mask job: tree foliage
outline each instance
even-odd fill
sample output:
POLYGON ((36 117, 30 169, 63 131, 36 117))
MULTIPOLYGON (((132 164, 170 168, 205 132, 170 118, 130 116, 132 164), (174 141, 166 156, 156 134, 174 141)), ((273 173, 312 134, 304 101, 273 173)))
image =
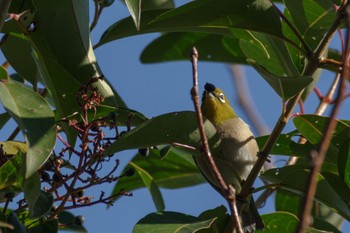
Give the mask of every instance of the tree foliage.
MULTIPOLYGON (((244 64, 254 68, 276 93, 282 101, 282 113, 271 135, 257 138, 260 149, 267 153, 294 158, 284 166, 267 170, 259 177, 266 183, 255 190, 266 194, 258 200, 263 203, 275 191, 276 211, 262 216, 266 226, 265 232, 296 232, 301 219, 306 189, 317 184, 313 200, 313 226, 308 228, 308 232, 339 231, 343 219, 350 221, 350 134, 349 119, 337 119, 335 114, 326 117, 320 107, 314 115, 301 114, 293 117, 294 131, 287 133, 281 133, 296 104, 305 101, 312 90, 317 88, 317 82, 321 72, 326 69, 334 73, 334 80, 328 90, 339 89, 335 96, 331 91, 320 99, 320 105, 332 105, 335 113, 348 94, 344 93, 344 82, 348 81, 347 50, 346 36, 340 36, 345 44, 340 48, 330 48, 330 42, 337 31, 348 26, 347 1, 327 0, 280 1, 258 0, 197 0, 176 7, 173 1, 146 0, 124 0, 131 15, 111 25, 101 36, 97 44, 92 46, 90 35, 106 7, 116 3, 112 0, 13 0, 0 11, 9 19, 0 22, 3 35, 0 47, 7 63, 0 67, 0 101, 5 110, 0 116, 0 129, 13 118, 17 125, 11 137, 0 144, 0 191, 2 210, 0 214, 1 228, 4 232, 57 232, 60 228, 85 233, 82 216, 73 216, 68 210, 98 203, 110 205, 117 199, 139 188, 148 188, 158 212, 147 215, 136 224, 133 232, 223 232, 231 214, 222 206, 204 212, 198 216, 164 211, 165 205, 160 188, 174 189, 196 185, 205 182, 191 156, 201 156, 201 142, 194 112, 185 111, 165 114, 149 119, 139 112, 128 108, 100 69, 94 50, 116 40, 146 33, 161 32, 160 36, 149 44, 141 53, 141 61, 145 63, 185 60, 194 45, 203 61, 244 64), (84 190, 99 184, 116 182, 113 192, 94 199, 84 195, 84 190), (141 149, 122 171, 115 175, 119 163, 114 153, 128 149, 141 149), (109 172, 99 173, 105 163, 116 163, 109 172), (13 141, 20 131, 24 136, 24 142, 13 141), (95 9, 94 19, 89 20, 89 6, 95 9), (13 198, 20 200, 16 205, 9 205, 13 198), (15 70, 13 74, 8 73, 8 64, 15 70), (317 183, 312 183, 310 178, 313 174, 317 183), (42 189, 43 182, 51 188, 42 189), (322 165, 318 171, 316 162, 322 165)), ((206 120, 205 128, 212 151, 218 150, 220 143, 213 124, 206 120)))

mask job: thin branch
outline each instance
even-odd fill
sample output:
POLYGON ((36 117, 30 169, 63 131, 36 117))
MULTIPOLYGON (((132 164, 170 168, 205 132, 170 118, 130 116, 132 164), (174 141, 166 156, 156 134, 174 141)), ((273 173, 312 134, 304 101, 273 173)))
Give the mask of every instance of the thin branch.
POLYGON ((260 116, 261 116, 258 111, 251 98, 250 92, 247 84, 246 79, 243 68, 241 65, 239 65, 233 64, 229 66, 232 76, 232 78, 235 83, 235 90, 237 94, 237 98, 240 105, 244 111, 249 120, 252 124, 253 128, 257 131, 259 135, 265 135, 269 133, 270 131, 263 120, 260 116))
MULTIPOLYGON (((287 105, 284 109, 277 122, 270 136, 265 144, 263 149, 258 154, 258 159, 252 170, 247 178, 246 182, 243 185, 241 192, 241 196, 247 198, 250 194, 254 182, 259 174, 261 169, 266 161, 268 160, 268 156, 279 136, 282 132, 285 126, 292 115, 294 109, 302 95, 304 91, 303 88, 298 94, 288 101, 287 105)), ((338 11, 337 17, 324 37, 320 43, 316 51, 312 56, 308 58, 308 62, 302 75, 305 76, 312 76, 319 66, 320 60, 330 41, 334 34, 337 30, 340 24, 343 14, 344 9, 340 8, 338 11)))
POLYGON ((342 72, 341 76, 337 95, 336 100, 334 104, 330 118, 325 129, 317 151, 312 151, 310 155, 311 155, 311 173, 309 177, 307 189, 305 198, 303 201, 303 209, 299 216, 300 222, 298 228, 298 232, 301 233, 305 232, 311 222, 311 212, 313 201, 317 186, 317 180, 318 174, 321 170, 322 165, 324 161, 325 156, 331 141, 332 133, 336 126, 336 117, 340 109, 341 104, 345 93, 345 80, 349 75, 350 50, 350 4, 346 3, 345 9, 347 16, 347 26, 348 26, 346 38, 346 46, 342 72))
POLYGON ((235 224, 236 229, 238 233, 243 233, 243 232, 236 204, 235 189, 231 185, 228 187, 220 173, 211 154, 209 147, 208 141, 205 133, 202 113, 199 101, 200 100, 198 90, 198 74, 197 70, 198 52, 194 46, 191 52, 191 57, 193 76, 193 86, 191 90, 191 96, 193 101, 196 114, 197 118, 198 126, 200 133, 203 151, 203 154, 206 160, 209 164, 217 181, 218 181, 221 192, 226 198, 230 207, 232 219, 235 224))
POLYGON ((303 46, 307 57, 312 56, 313 52, 312 50, 307 44, 300 33, 299 32, 289 20, 280 10, 274 3, 272 0, 269 0, 272 5, 278 13, 279 15, 282 19, 288 26, 292 31, 294 34, 298 39, 303 46))

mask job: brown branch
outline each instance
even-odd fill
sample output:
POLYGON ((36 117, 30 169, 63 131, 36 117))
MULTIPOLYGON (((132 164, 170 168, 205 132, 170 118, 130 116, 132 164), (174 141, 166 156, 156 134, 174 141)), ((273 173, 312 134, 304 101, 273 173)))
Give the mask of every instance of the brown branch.
POLYGON ((263 120, 260 116, 261 116, 258 111, 251 98, 250 92, 246 81, 246 77, 244 73, 243 66, 234 64, 233 64, 229 66, 232 76, 232 78, 235 84, 235 90, 237 94, 237 96, 238 102, 244 111, 246 116, 252 124, 253 128, 257 131, 259 135, 265 135, 269 133, 270 131, 263 120))
POLYGON ((298 228, 298 233, 304 233, 309 226, 311 222, 311 211, 313 203, 313 199, 316 191, 317 185, 317 178, 322 166, 324 159, 332 138, 332 133, 336 126, 336 117, 340 109, 341 104, 345 93, 345 80, 349 75, 350 50, 350 5, 347 1, 345 8, 346 15, 347 19, 347 31, 346 40, 345 53, 342 72, 341 76, 337 95, 329 120, 325 128, 323 136, 319 144, 317 151, 313 151, 310 153, 311 159, 311 173, 309 177, 308 184, 305 197, 303 201, 303 208, 299 216, 300 222, 298 228))
POLYGON ((212 155, 210 151, 208 141, 205 132, 204 128, 203 117, 199 101, 200 100, 198 90, 198 74, 197 70, 198 52, 194 46, 191 52, 191 57, 193 76, 193 86, 191 90, 191 96, 193 101, 196 114, 197 118, 198 126, 200 133, 202 145, 203 153, 204 157, 209 164, 217 181, 218 181, 221 192, 227 200, 231 210, 232 219, 235 224, 236 229, 238 233, 243 233, 238 211, 237 209, 236 202, 235 189, 231 185, 229 186, 226 184, 216 165, 212 155))
MULTIPOLYGON (((302 95, 304 91, 303 88, 298 94, 288 101, 286 107, 283 107, 283 111, 278 120, 270 136, 266 142, 263 149, 258 154, 258 159, 242 188, 241 192, 241 196, 246 198, 250 195, 252 187, 262 168, 265 162, 268 158, 269 154, 288 121, 292 115, 294 109, 302 95)), ((316 51, 308 58, 308 62, 302 75, 305 76, 312 76, 317 69, 319 65, 320 60, 323 54, 330 42, 334 34, 337 30, 340 24, 343 14, 344 9, 340 8, 338 12, 337 16, 335 20, 320 43, 316 51)))

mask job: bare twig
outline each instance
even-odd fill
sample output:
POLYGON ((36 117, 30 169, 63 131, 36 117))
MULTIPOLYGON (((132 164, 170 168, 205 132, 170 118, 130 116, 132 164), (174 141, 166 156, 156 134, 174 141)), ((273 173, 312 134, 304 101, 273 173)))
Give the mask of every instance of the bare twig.
MULTIPOLYGON (((268 158, 270 152, 288 121, 292 115, 294 109, 302 95, 305 90, 301 90, 298 94, 288 101, 287 105, 283 109, 283 111, 272 132, 270 136, 266 142, 263 149, 259 152, 257 161, 242 187, 241 196, 246 198, 250 195, 251 189, 265 162, 268 158)), ((322 56, 335 32, 336 32, 340 24, 340 22, 343 16, 343 9, 341 7, 338 11, 337 17, 326 34, 323 38, 315 52, 308 58, 308 62, 306 66, 302 75, 305 76, 312 76, 318 67, 322 56)))
POLYGON ((299 217, 300 221, 298 228, 298 233, 304 233, 311 222, 311 211, 313 203, 313 199, 316 191, 317 185, 317 178, 318 174, 321 170, 322 165, 328 148, 330 144, 332 133, 336 126, 336 117, 340 109, 343 98, 345 91, 345 80, 349 75, 350 48, 350 32, 349 28, 350 22, 350 6, 347 2, 345 9, 347 20, 348 29, 347 29, 345 53, 342 72, 339 85, 337 96, 331 113, 330 118, 325 129, 317 151, 312 151, 310 155, 311 155, 311 173, 308 182, 305 199, 303 201, 303 208, 301 212, 299 217))
POLYGON ((233 81, 235 82, 235 90, 237 94, 238 102, 245 112, 245 114, 248 118, 252 124, 253 128, 257 131, 259 135, 265 135, 269 133, 270 131, 260 116, 262 115, 258 113, 258 112, 256 107, 251 99, 251 98, 249 90, 243 68, 241 65, 232 64, 229 67, 232 74, 233 81))
POLYGON ((243 232, 236 204, 236 200, 235 191, 234 187, 227 185, 224 180, 218 169, 212 156, 210 151, 208 141, 205 133, 202 113, 199 100, 200 100, 198 90, 198 74, 197 70, 198 52, 194 46, 191 52, 191 57, 193 76, 193 86, 191 90, 191 96, 193 101, 196 114, 197 118, 198 126, 200 133, 203 151, 203 154, 206 160, 209 164, 217 181, 218 181, 221 192, 226 198, 230 207, 232 219, 235 225, 237 232, 241 233, 243 232))

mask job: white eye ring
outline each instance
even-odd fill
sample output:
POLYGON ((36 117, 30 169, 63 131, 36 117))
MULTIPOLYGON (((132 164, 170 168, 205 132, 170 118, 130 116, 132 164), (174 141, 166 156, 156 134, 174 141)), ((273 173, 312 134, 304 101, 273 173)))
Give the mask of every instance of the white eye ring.
POLYGON ((222 93, 220 93, 219 96, 220 101, 223 103, 225 103, 225 101, 224 94, 222 93))

